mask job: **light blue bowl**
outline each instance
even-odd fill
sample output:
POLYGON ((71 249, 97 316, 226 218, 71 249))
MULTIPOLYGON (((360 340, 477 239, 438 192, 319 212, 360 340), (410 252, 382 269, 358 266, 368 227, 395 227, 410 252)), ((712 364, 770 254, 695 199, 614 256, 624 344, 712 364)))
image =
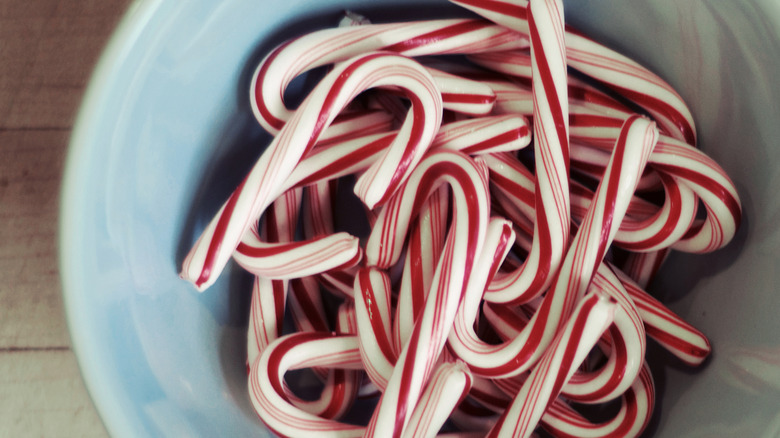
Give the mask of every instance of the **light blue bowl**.
MULTIPOLYGON (((245 348, 249 286, 246 276, 231 268, 203 295, 178 278, 178 266, 187 248, 269 140, 251 116, 247 101, 249 76, 256 62, 275 44, 291 35, 336 23, 342 9, 349 8, 383 20, 433 16, 445 1, 381 1, 251 0, 200 1, 150 0, 135 2, 118 29, 93 76, 72 138, 61 202, 61 270, 71 336, 88 389, 108 429, 116 437, 269 436, 253 412, 246 393, 245 348)), ((744 201, 745 223, 730 248, 707 256, 674 256, 655 291, 711 338, 715 355, 703 370, 694 374, 672 364, 655 370, 662 396, 652 431, 663 437, 776 436, 780 433, 780 292, 780 233, 776 232, 780 215, 780 81, 780 5, 775 0, 728 2, 717 1, 583 0, 566 2, 567 21, 645 63, 672 83, 690 104, 698 124, 701 147, 723 165, 736 182, 744 201)))

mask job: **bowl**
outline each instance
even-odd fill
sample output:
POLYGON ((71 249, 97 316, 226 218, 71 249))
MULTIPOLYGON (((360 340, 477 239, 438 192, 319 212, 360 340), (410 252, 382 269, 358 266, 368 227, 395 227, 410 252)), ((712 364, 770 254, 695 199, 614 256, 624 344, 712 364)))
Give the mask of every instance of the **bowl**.
MULTIPOLYGON (((443 0, 332 1, 290 0, 283 2, 237 0, 205 1, 146 0, 134 3, 114 35, 92 78, 72 136, 61 200, 60 248, 63 289, 71 336, 86 385, 110 434, 117 437, 176 436, 270 436, 252 410, 246 390, 245 348, 249 278, 232 265, 206 293, 198 293, 178 276, 179 265, 190 244, 270 140, 253 118, 246 96, 253 67, 269 49, 290 36, 337 23, 344 8, 387 20, 423 18, 457 13, 443 0)), ((566 20, 592 37, 640 61, 671 83, 690 105, 698 127, 700 148, 721 164, 734 181, 743 201, 744 222, 729 247, 704 256, 673 254, 651 291, 710 337, 713 355, 702 369, 690 370, 657 352, 654 375, 660 396, 648 435, 661 437, 772 436, 780 435, 780 297, 776 286, 780 281, 780 202, 776 185, 780 185, 780 88, 775 75, 780 69, 780 4, 773 0, 667 2, 662 0, 566 0, 566 20)))

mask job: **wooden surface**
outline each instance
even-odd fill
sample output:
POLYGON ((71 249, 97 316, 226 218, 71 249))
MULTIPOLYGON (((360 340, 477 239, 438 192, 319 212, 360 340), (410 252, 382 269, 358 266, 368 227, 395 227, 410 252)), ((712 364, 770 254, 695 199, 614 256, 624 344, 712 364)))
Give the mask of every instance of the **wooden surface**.
POLYGON ((57 263, 57 231, 59 190, 68 141, 78 107, 93 68, 110 35, 129 4, 130 0, 0 0, 0 279, 0 437, 106 437, 106 432, 83 385, 70 343, 63 311, 57 263))

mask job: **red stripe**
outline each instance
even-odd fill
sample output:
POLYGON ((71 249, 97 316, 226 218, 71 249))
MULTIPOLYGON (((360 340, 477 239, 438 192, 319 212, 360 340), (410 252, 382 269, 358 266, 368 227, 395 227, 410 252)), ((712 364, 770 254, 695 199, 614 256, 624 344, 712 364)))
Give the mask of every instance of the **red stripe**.
POLYGON ((530 131, 526 126, 521 126, 520 128, 507 132, 505 132, 487 139, 480 142, 475 143, 461 150, 463 153, 470 154, 498 147, 529 135, 530 131))
POLYGON ((276 337, 281 336, 283 329, 283 324, 285 312, 287 289, 285 282, 280 280, 272 280, 272 291, 274 299, 274 307, 276 319, 276 337))
MULTIPOLYGON (((557 88, 550 69, 546 54, 541 45, 541 38, 538 31, 533 14, 528 14, 529 33, 531 38, 532 48, 532 55, 535 59, 539 73, 539 79, 542 84, 542 89, 547 99, 550 109, 558 139, 560 143, 559 145, 549 145, 552 147, 560 147, 563 153, 565 166, 568 174, 569 164, 569 142, 567 129, 562 106, 557 93, 563 93, 562 100, 567 101, 567 97, 568 87, 561 89, 557 88)), ((534 94, 538 92, 538 86, 534 85, 533 90, 534 94)), ((566 68, 564 64, 561 68, 566 68)))
POLYGON ((679 351, 700 359, 706 358, 710 354, 710 349, 703 349, 695 345, 681 339, 668 332, 646 324, 645 328, 648 335, 652 338, 663 344, 668 348, 672 348, 679 351))
POLYGON ((279 243, 268 243, 264 245, 256 246, 250 245, 242 242, 237 246, 237 251, 246 256, 256 258, 261 258, 270 257, 282 254, 286 252, 292 251, 304 246, 318 242, 329 237, 330 236, 320 236, 306 241, 279 243))
POLYGON ((258 110, 264 119, 274 128, 280 131, 286 122, 277 118, 270 113, 269 109, 265 106, 265 102, 263 98, 262 87, 262 83, 265 79, 268 70, 276 58, 293 40, 284 43, 275 49, 264 61, 257 76, 255 84, 255 94, 254 99, 258 110))
POLYGON ((594 263, 589 272, 594 272, 603 259, 610 241, 609 235, 612 227, 620 183, 628 134, 635 121, 640 117, 637 115, 631 115, 625 122, 616 143, 612 159, 613 164, 610 170, 609 180, 600 182, 600 187, 606 185, 605 204, 603 210, 603 221, 601 229, 601 236, 596 257, 593 259, 594 263))
POLYGON ((443 92, 441 95, 443 101, 447 103, 476 104, 490 104, 496 101, 495 95, 470 94, 466 93, 449 93, 443 92))
POLYGON ((377 304, 376 294, 371 279, 371 268, 363 268, 358 272, 359 286, 359 291, 363 296, 366 304, 368 316, 376 340, 380 350, 387 360, 394 363, 397 358, 388 338, 384 326, 381 316, 382 313, 377 304))
POLYGON ((219 218, 205 256, 203 265, 200 276, 195 283, 196 287, 200 287, 209 280, 215 262, 216 255, 221 246, 236 204, 246 182, 246 177, 231 195, 227 202, 223 211, 219 218))

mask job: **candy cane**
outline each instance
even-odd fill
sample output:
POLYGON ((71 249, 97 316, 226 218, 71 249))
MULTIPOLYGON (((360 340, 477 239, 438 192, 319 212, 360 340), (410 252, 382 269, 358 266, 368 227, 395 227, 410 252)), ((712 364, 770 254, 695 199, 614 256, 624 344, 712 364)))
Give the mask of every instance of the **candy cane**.
POLYGON ((572 401, 593 404, 602 403, 613 400, 628 390, 640 372, 646 351, 646 336, 643 321, 640 313, 623 284, 607 264, 602 263, 595 274, 588 293, 600 293, 611 298, 616 304, 613 325, 607 330, 609 346, 607 360, 598 370, 579 371, 574 374, 561 390, 562 396, 572 401))
MULTIPOLYGON (((579 117, 581 123, 592 117, 607 117, 622 120, 633 112, 623 104, 600 90, 574 76, 568 75, 568 94, 571 100, 570 119, 579 117)), ((505 51, 503 52, 489 52, 474 54, 467 56, 470 61, 484 68, 519 79, 519 83, 530 87, 532 79, 532 59, 529 53, 518 51, 505 51)))
POLYGON ((470 155, 494 153, 523 149, 530 144, 531 136, 531 131, 527 121, 524 117, 513 115, 504 115, 469 119, 442 125, 431 147, 458 150, 470 155))
POLYGON ((234 258, 238 264, 251 273, 271 279, 288 279, 317 274, 340 267, 348 267, 357 263, 360 258, 359 239, 345 232, 341 232, 304 241, 272 244, 261 241, 257 234, 251 233, 243 239, 237 248, 234 258))
POLYGON ((653 379, 646 361, 639 375, 626 393, 622 396, 620 409, 614 417, 599 424, 594 424, 559 399, 550 405, 542 418, 543 427, 557 437, 566 438, 612 438, 640 436, 650 422, 655 402, 655 392, 653 379))
POLYGON ((374 134, 387 132, 392 130, 394 120, 393 115, 385 111, 379 110, 359 110, 345 111, 339 114, 333 122, 324 132, 318 141, 319 147, 336 142, 343 142, 350 139, 368 136, 374 134))
POLYGON ((487 50, 505 50, 527 46, 527 41, 516 33, 483 20, 467 19, 448 19, 405 23, 375 24, 319 30, 286 42, 273 51, 258 65, 251 82, 250 101, 255 116, 264 128, 273 134, 278 133, 293 114, 286 107, 282 99, 284 91, 292 80, 301 73, 319 66, 340 62, 360 54, 375 51, 387 51, 409 56, 440 54, 474 53, 487 50))
POLYGON ((266 279, 256 276, 253 282, 247 341, 247 364, 251 364, 268 345, 282 334, 282 327, 287 295, 287 281, 266 279))
POLYGON ((654 124, 643 118, 637 116, 628 119, 623 128, 603 181, 599 185, 594 202, 575 236, 561 268, 529 324, 514 340, 497 345, 486 344, 477 337, 472 326, 475 317, 474 308, 461 307, 448 343, 455 354, 467 363, 475 374, 494 377, 516 375, 528 369, 536 362, 559 329, 561 324, 587 288, 593 274, 601 262, 611 242, 628 207, 630 197, 657 138, 657 131, 654 124))
POLYGON ((306 412, 290 403, 285 390, 284 375, 288 370, 317 366, 336 367, 347 369, 360 369, 361 365, 356 336, 325 333, 297 333, 284 336, 271 343, 251 366, 248 383, 251 402, 255 410, 267 427, 278 435, 286 437, 304 436, 314 433, 326 433, 335 437, 360 437, 364 431, 362 427, 319 417, 306 412))
MULTIPOLYGON (((328 419, 339 419, 347 413, 357 398, 362 379, 362 372, 358 370, 349 370, 333 368, 328 370, 322 390, 317 398, 313 400, 305 400, 298 397, 290 391, 285 392, 289 401, 296 407, 318 417, 328 419)), ((344 303, 338 308, 335 324, 335 332, 341 334, 356 334, 354 307, 351 303, 344 303)))
POLYGON ((615 304, 609 298, 596 294, 592 294, 581 300, 571 317, 531 373, 510 405, 487 436, 492 437, 529 437, 549 405, 555 398, 565 383, 570 378, 612 321, 615 304))
POLYGON ((426 301, 425 307, 399 357, 395 368, 366 431, 366 436, 392 436, 402 433, 420 396, 421 389, 432 372, 433 366, 444 345, 464 289, 472 272, 472 262, 481 249, 487 227, 489 211, 486 169, 460 153, 445 151, 432 151, 420 164, 403 187, 382 210, 366 247, 366 259, 371 265, 382 266, 390 258, 377 253, 385 253, 384 248, 376 246, 377 240, 387 241, 386 236, 405 234, 412 216, 432 191, 445 182, 450 183, 454 205, 453 218, 443 252, 433 280, 433 286, 426 301))
MULTIPOLYGON (((663 173, 659 177, 664 193, 664 203, 660 208, 654 207, 650 210, 648 203, 634 202, 635 211, 626 216, 615 239, 615 244, 627 250, 645 252, 656 251, 677 244, 688 232, 694 221, 697 210, 698 199, 693 190, 679 178, 663 173)), ((602 155, 607 155, 603 151, 574 146, 572 150, 572 169, 579 169, 584 165, 591 169, 606 161, 602 155)), ((571 211, 576 212, 586 210, 592 197, 592 191, 580 184, 572 184, 572 203, 578 206, 571 211)), ((573 215, 577 220, 583 216, 573 215)))
POLYGON ((732 240, 741 221, 742 211, 739 196, 733 183, 723 169, 713 160, 697 149, 675 139, 662 137, 659 141, 659 148, 652 158, 652 167, 679 178, 692 189, 702 201, 707 213, 706 219, 694 225, 690 234, 685 236, 673 249, 689 252, 703 253, 712 251, 723 247, 732 240))
POLYGON ((645 291, 625 274, 615 268, 614 271, 637 307, 645 326, 648 335, 677 357, 690 366, 698 366, 708 357, 711 351, 711 346, 705 335, 675 314, 660 302, 645 291))
MULTIPOLYGON (((706 220, 695 223, 691 231, 672 247, 681 251, 703 253, 721 248, 733 239, 741 219, 741 202, 733 183, 722 168, 713 160, 701 151, 683 142, 661 134, 656 148, 650 158, 650 167, 657 171, 671 176, 691 189, 703 203, 707 212, 706 220)), ((605 127, 600 134, 605 138, 615 138, 617 129, 605 127)), ((579 146, 574 145, 574 154, 579 154, 579 146)), ((590 152, 589 158, 594 158, 599 155, 590 152)))
MULTIPOLYGON (((335 234, 335 226, 334 207, 338 188, 339 180, 325 178, 321 181, 306 186, 303 214, 303 226, 304 234, 308 239, 335 234)), ((337 295, 352 300, 353 294, 354 273, 360 267, 351 261, 331 270, 317 274, 318 282, 329 291, 337 295)), ((362 258, 362 248, 359 247, 360 251, 358 258, 362 258)))
MULTIPOLYGON (((320 289, 315 277, 304 277, 289 281, 288 305, 292 321, 298 332, 331 332, 331 325, 328 320, 327 314, 320 289)), ((313 368, 314 374, 322 381, 328 378, 329 369, 318 368, 313 368)))
MULTIPOLYGON (((645 332, 641 315, 627 291, 623 288, 622 283, 605 264, 601 264, 594 276, 588 293, 598 292, 615 300, 616 306, 614 325, 610 327, 606 341, 599 343, 603 350, 606 343, 607 362, 597 370, 577 371, 561 390, 563 396, 570 400, 585 403, 601 403, 613 399, 626 391, 639 373, 645 352, 645 332)), ((484 310, 487 319, 504 340, 514 339, 520 334, 530 318, 517 310, 504 305, 490 304, 484 310)), ((517 393, 513 388, 511 379, 503 379, 499 385, 510 394, 517 393)))
POLYGON ((357 188, 360 197, 371 207, 385 199, 402 183, 410 169, 417 163, 432 140, 441 119, 441 100, 430 76, 417 63, 401 56, 375 53, 357 57, 337 67, 318 84, 285 127, 274 139, 245 179, 206 228, 183 263, 182 277, 190 281, 201 291, 214 282, 250 225, 280 193, 280 189, 305 152, 313 146, 324 129, 347 103, 361 91, 372 87, 387 86, 402 87, 412 96, 413 103, 406 121, 383 157, 371 166, 358 181, 357 188))
MULTIPOLYGON (((627 97, 647 111, 659 125, 664 133, 693 145, 696 143, 696 130, 691 113, 677 92, 661 78, 636 62, 618 53, 575 32, 567 31, 565 35, 567 50, 567 64, 600 81, 622 95, 627 97)), ((526 1, 496 0, 449 0, 490 20, 521 33, 530 33, 529 16, 526 1)))
POLYGON ((568 98, 566 81, 565 48, 563 41, 563 10, 561 4, 541 3, 531 22, 530 31, 533 77, 533 95, 534 107, 533 116, 535 143, 536 177, 535 206, 537 220, 534 224, 533 245, 525 264, 510 274, 492 282, 485 295, 485 299, 496 302, 522 301, 530 299, 542 293, 552 281, 552 276, 558 269, 569 241, 570 217, 568 176, 569 166, 568 111, 568 98))

